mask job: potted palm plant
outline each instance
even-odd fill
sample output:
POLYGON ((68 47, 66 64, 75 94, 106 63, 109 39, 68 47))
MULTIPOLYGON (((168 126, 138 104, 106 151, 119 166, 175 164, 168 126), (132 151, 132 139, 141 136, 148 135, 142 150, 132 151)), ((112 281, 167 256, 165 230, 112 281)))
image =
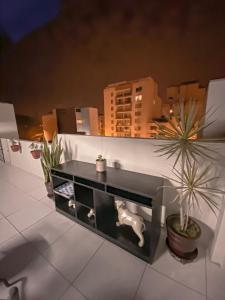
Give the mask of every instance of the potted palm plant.
POLYGON ((41 155, 42 151, 42 144, 40 144, 32 142, 29 147, 31 150, 30 152, 34 159, 39 159, 41 155))
POLYGON ((60 163, 61 156, 63 152, 63 149, 61 145, 61 140, 62 139, 58 140, 57 136, 56 132, 53 137, 52 142, 50 145, 47 140, 44 139, 43 144, 43 148, 42 152, 41 163, 45 179, 45 183, 48 195, 48 197, 52 197, 53 195, 53 187, 51 177, 51 168, 52 168, 60 163))
MULTIPOLYGON (((189 102, 189 106, 186 110, 184 102, 180 102, 177 113, 172 120, 168 120, 168 124, 155 123, 158 127, 158 137, 166 140, 158 145, 156 152, 161 156, 166 156, 168 159, 174 156, 173 174, 174 178, 166 177, 166 178, 176 184, 172 188, 176 190, 178 195, 172 200, 179 203, 179 214, 169 215, 166 220, 167 232, 167 242, 170 249, 177 257, 184 259, 193 259, 197 254, 196 242, 202 233, 199 225, 190 215, 194 208, 200 208, 201 203, 205 202, 214 213, 217 208, 217 203, 214 197, 224 192, 210 186, 211 184, 219 178, 210 176, 210 165, 200 169, 200 159, 205 159, 210 160, 215 158, 214 151, 207 146, 200 137, 202 130, 211 125, 202 123, 206 118, 205 114, 199 121, 197 118, 197 110, 194 102, 189 102)), ((169 185, 164 188, 171 188, 169 185)))

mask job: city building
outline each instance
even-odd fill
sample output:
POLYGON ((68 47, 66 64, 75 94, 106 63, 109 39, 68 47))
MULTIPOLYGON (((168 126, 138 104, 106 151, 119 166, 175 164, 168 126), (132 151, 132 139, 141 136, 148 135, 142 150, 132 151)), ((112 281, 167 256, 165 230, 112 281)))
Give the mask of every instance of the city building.
POLYGON ((105 136, 105 127, 104 118, 104 114, 99 114, 98 119, 98 125, 99 131, 99 135, 104 136, 105 136))
POLYGON ((199 82, 188 82, 175 86, 171 86, 167 88, 167 100, 163 105, 163 114, 168 116, 172 114, 174 109, 180 100, 184 100, 186 107, 187 107, 190 101, 192 101, 196 102, 197 114, 198 119, 200 119, 203 114, 204 114, 206 106, 206 88, 200 86, 199 82))
POLYGON ((149 137, 149 123, 156 118, 161 118, 162 102, 158 94, 158 86, 152 77, 147 77, 141 79, 110 84, 104 89, 104 110, 105 132, 105 136, 145 137, 149 137))
POLYGON ((98 109, 93 107, 83 107, 81 108, 76 108, 75 111, 76 119, 77 133, 79 133, 87 135, 99 135, 98 120, 98 109))
POLYGON ((53 109, 51 113, 42 116, 42 125, 45 139, 51 142, 54 132, 61 133, 75 134, 94 135, 99 135, 98 124, 98 112, 97 108, 89 107, 83 107, 81 108, 73 108, 57 109, 53 109))

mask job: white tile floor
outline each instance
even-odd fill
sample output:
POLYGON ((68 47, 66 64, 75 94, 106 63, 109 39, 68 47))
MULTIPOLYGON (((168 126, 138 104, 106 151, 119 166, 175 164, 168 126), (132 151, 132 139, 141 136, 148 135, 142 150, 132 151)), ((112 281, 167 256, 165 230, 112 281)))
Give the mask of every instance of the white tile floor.
MULTIPOLYGON (((45 189, 41 179, 11 166, 1 165, 0 170, 0 277, 7 277, 10 282, 14 282, 19 287, 22 299, 29 300, 107 300, 201 300, 205 299, 218 300, 225 300, 225 268, 220 268, 209 261, 204 249, 200 249, 200 255, 196 262, 186 265, 182 265, 174 260, 165 249, 163 236, 158 250, 159 256, 158 260, 151 266, 141 260, 110 243, 54 211, 54 202, 45 196, 45 189)), ((8 290, 0 283, 0 299, 7 299, 8 290)))

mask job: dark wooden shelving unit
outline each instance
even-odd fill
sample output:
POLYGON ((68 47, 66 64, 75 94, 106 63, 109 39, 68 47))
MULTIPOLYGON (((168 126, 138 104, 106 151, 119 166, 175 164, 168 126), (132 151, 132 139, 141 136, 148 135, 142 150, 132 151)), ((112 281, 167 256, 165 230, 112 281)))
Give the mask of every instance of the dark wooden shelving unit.
POLYGON ((149 175, 111 168, 108 167, 106 173, 100 174, 96 172, 94 164, 73 160, 56 166, 52 170, 52 175, 53 187, 56 188, 67 182, 73 182, 74 188, 74 194, 72 198, 75 202, 75 209, 68 206, 69 199, 55 193, 54 194, 56 210, 68 217, 128 251, 140 258, 152 264, 160 235, 161 217, 162 193, 162 188, 158 188, 163 185, 163 178, 149 175), (138 245, 138 239, 131 227, 126 225, 116 226, 116 222, 118 218, 117 212, 114 201, 115 197, 121 197, 142 207, 146 207, 152 209, 152 217, 145 221, 146 230, 144 232, 145 245, 141 248, 138 245), (87 214, 94 208, 95 215, 89 218, 87 214))

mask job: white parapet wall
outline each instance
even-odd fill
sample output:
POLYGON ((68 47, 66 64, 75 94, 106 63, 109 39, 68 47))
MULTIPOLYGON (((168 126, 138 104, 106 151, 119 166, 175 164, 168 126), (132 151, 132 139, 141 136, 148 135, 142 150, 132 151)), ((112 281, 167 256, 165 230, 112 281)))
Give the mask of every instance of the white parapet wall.
POLYGON ((12 152, 11 148, 10 147, 11 143, 10 140, 2 139, 1 138, 3 147, 4 155, 6 162, 14 166, 24 170, 39 177, 44 178, 41 166, 40 159, 34 159, 30 153, 31 149, 29 147, 31 143, 31 141, 20 140, 21 150, 21 151, 16 152, 12 152))
POLYGON ((203 133, 206 138, 224 138, 225 136, 225 77, 224 79, 210 80, 208 88, 207 97, 206 112, 208 112, 207 121, 208 123, 213 122, 210 126, 205 129, 203 133))
MULTIPOLYGON (((86 162, 95 163, 96 158, 100 154, 107 159, 107 165, 112 166, 116 165, 124 169, 141 173, 159 176, 172 176, 173 161, 159 156, 155 153, 156 145, 161 141, 146 139, 120 138, 93 136, 71 135, 63 134, 58 136, 62 139, 62 143, 64 150, 62 161, 74 159, 86 162)), ((219 250, 225 244, 225 229, 223 225, 225 218, 223 205, 219 206, 222 208, 218 211, 218 218, 212 213, 206 205, 202 205, 202 212, 194 211, 193 216, 203 223, 201 224, 215 236, 211 249, 211 259, 219 264, 223 263, 224 257, 219 250)), ((9 148, 10 154, 10 158, 11 164, 35 175, 43 177, 40 161, 32 158, 29 147, 31 142, 25 141, 21 141, 22 152, 12 152, 9 148)), ((225 143, 215 143, 210 146, 215 147, 220 154, 219 157, 220 160, 219 165, 221 176, 225 177, 225 161, 224 157, 225 149, 225 143)), ((174 194, 172 190, 164 190, 163 202, 166 207, 167 215, 176 210, 175 206, 170 204, 170 200, 174 199, 174 194)), ((208 232, 205 239, 209 239, 208 232)), ((220 202, 224 200, 221 197, 220 202)), ((208 163, 205 160, 204 164, 208 163)))
POLYGON ((1 103, 0 101, 0 138, 8 138, 12 139, 14 138, 18 138, 18 132, 17 125, 16 121, 14 108, 13 104, 5 103, 1 103))

